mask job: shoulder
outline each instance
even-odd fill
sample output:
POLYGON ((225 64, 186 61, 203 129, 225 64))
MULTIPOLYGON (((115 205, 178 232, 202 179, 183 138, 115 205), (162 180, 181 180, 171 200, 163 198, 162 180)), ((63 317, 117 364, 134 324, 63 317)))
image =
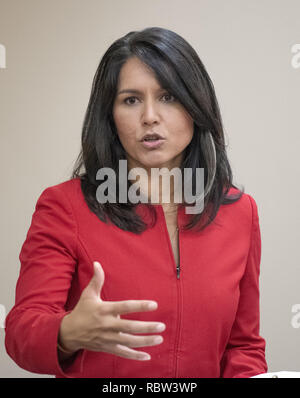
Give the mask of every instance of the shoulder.
POLYGON ((59 192, 67 194, 71 194, 75 192, 76 192, 77 189, 80 188, 80 179, 78 178, 74 178, 72 179, 66 180, 57 184, 48 186, 44 188, 42 192, 46 192, 44 191, 51 192, 59 192))
POLYGON ((40 197, 41 196, 58 196, 56 197, 62 196, 60 197, 66 196, 70 198, 73 197, 78 194, 81 190, 81 186, 80 179, 78 178, 74 178, 72 179, 66 180, 57 184, 48 186, 42 189, 40 197))
POLYGON ((63 207, 69 209, 71 212, 72 203, 78 202, 82 198, 80 178, 75 178, 73 179, 69 179, 54 185, 52 185, 42 188, 41 192, 39 196, 36 204, 36 208, 40 208, 44 206, 59 207, 63 207))
MULTIPOLYGON (((252 223, 258 222, 258 217, 259 207, 253 195, 243 191, 240 198, 232 203, 228 204, 221 204, 219 211, 219 216, 221 219, 225 219, 238 227, 243 225, 246 226, 250 226, 254 224, 252 223)), ((228 198, 234 198, 240 193, 239 189, 231 187, 226 196, 228 198)))
MULTIPOLYGON (((252 195, 246 192, 243 192, 240 199, 232 204, 232 206, 236 205, 239 209, 248 213, 256 212, 258 211, 258 207, 256 201, 252 195)), ((227 196, 228 197, 233 197, 239 194, 240 193, 239 189, 233 187, 229 189, 227 196)))

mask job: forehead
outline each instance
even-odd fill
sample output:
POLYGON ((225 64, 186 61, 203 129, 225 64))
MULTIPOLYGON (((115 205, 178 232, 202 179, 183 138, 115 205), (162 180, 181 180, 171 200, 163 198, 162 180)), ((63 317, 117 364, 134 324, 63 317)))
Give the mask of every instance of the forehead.
POLYGON ((145 83, 153 85, 155 87, 159 88, 160 86, 159 82, 158 82, 154 73, 149 66, 145 64, 140 60, 136 57, 132 57, 126 61, 126 62, 122 67, 120 71, 119 78, 119 89, 126 88, 125 85, 140 86, 142 87, 145 83))

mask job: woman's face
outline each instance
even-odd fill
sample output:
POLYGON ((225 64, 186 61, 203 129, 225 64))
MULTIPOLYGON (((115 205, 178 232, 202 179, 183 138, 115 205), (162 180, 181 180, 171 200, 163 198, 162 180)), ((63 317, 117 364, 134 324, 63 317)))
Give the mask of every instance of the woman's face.
POLYGON ((160 86, 153 73, 149 68, 136 57, 127 60, 121 69, 119 77, 118 88, 113 107, 113 116, 119 138, 127 154, 128 168, 137 167, 142 167, 146 169, 153 167, 157 168, 166 167, 170 170, 174 167, 180 167, 183 157, 183 152, 192 139, 193 133, 193 120, 184 108, 176 99, 160 86), (165 138, 160 145, 156 147, 147 147, 151 145, 141 141, 143 136, 148 133, 156 133, 165 138), (129 90, 136 90, 136 92, 129 92, 129 90), (119 92, 125 90, 127 91, 122 93, 119 92))

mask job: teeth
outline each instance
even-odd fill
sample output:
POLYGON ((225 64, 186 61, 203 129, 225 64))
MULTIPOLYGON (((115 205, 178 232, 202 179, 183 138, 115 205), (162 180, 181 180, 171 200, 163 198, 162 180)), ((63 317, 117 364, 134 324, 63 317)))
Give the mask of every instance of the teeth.
POLYGON ((158 140, 158 138, 146 138, 145 141, 153 141, 158 140))

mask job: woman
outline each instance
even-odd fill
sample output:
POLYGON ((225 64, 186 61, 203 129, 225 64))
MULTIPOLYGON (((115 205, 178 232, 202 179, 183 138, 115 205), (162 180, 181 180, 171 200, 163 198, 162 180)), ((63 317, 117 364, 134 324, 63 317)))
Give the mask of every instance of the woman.
MULTIPOLYGON (((104 55, 97 70, 83 127, 82 148, 70 180, 45 189, 38 199, 30 228, 20 254, 21 268, 16 290, 16 302, 6 319, 6 350, 19 366, 32 372, 54 375, 58 377, 248 377, 267 372, 265 356, 265 341, 259 334, 259 276, 261 245, 257 207, 254 198, 233 186, 231 169, 227 158, 221 117, 212 82, 197 54, 183 38, 170 30, 159 28, 149 28, 129 33, 113 43, 104 55), (184 185, 191 184, 193 196, 199 181, 197 170, 204 169, 204 191, 201 212, 184 197, 181 202, 164 200, 163 187, 159 184, 157 204, 153 199, 151 188, 160 180, 151 172, 155 169, 192 171, 192 178, 183 178, 184 185), (124 185, 128 172, 144 169, 147 178, 137 180, 140 197, 150 202, 132 200, 132 182, 124 197, 124 185), (117 175, 115 190, 111 181, 100 189, 103 170, 112 170, 117 175), (121 159, 127 170, 119 168, 121 159), (106 192, 111 200, 102 200, 106 192)), ((171 185, 172 194, 182 189, 173 178, 171 185)))

